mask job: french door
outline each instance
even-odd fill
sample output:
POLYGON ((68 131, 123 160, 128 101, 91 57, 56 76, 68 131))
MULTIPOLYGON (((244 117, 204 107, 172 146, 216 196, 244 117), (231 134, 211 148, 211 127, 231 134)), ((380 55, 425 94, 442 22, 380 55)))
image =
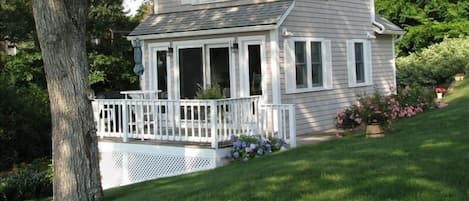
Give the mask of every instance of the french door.
POLYGON ((242 97, 255 96, 261 96, 261 101, 266 101, 266 90, 265 69, 266 64, 265 61, 264 37, 247 37, 239 39, 240 43, 240 55, 239 59, 240 67, 240 74, 241 88, 240 92, 242 97))
POLYGON ((233 85, 231 61, 231 51, 228 44, 211 44, 209 45, 203 45, 195 47, 182 47, 178 48, 177 60, 177 64, 179 84, 179 99, 192 99, 196 97, 198 90, 207 89, 218 84, 221 93, 226 99, 232 96, 231 88, 233 85))

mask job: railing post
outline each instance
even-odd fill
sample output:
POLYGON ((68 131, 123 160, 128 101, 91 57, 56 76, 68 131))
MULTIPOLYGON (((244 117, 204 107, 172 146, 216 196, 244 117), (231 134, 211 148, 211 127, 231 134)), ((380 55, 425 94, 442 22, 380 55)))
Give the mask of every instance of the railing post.
POLYGON ((129 131, 128 122, 128 107, 127 98, 125 98, 123 104, 122 116, 123 136, 123 141, 124 143, 128 142, 128 135, 129 131))
POLYGON ((294 148, 297 146, 296 141, 296 114, 295 105, 289 105, 289 110, 290 126, 289 124, 290 145, 293 149, 294 148))
POLYGON ((216 101, 212 100, 210 103, 210 115, 211 133, 211 138, 212 148, 218 149, 218 141, 217 122, 217 106, 216 101))

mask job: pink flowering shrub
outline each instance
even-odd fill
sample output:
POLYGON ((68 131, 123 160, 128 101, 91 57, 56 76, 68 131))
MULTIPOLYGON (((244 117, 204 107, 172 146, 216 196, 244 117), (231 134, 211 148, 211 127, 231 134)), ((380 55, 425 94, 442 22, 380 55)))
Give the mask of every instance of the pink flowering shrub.
POLYGON ((362 124, 379 124, 385 127, 390 127, 394 122, 400 118, 412 117, 430 108, 432 99, 432 97, 427 95, 420 89, 414 89, 406 88, 401 90, 397 95, 384 96, 377 92, 370 96, 358 96, 357 103, 337 113, 336 119, 336 127, 344 129, 354 128, 362 124))

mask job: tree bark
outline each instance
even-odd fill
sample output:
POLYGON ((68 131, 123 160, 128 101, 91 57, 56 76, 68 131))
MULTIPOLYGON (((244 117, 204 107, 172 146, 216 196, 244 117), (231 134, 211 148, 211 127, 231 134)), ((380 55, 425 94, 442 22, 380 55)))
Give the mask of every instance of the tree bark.
POLYGON ((99 162, 99 155, 97 144, 96 130, 93 119, 91 103, 87 95, 89 87, 88 78, 88 63, 86 49, 86 19, 88 4, 88 0, 33 0, 32 4, 36 27, 44 62, 51 108, 52 124, 52 143, 54 167, 54 200, 63 201, 80 201, 84 200, 89 201, 102 200, 103 195, 100 181, 99 162))

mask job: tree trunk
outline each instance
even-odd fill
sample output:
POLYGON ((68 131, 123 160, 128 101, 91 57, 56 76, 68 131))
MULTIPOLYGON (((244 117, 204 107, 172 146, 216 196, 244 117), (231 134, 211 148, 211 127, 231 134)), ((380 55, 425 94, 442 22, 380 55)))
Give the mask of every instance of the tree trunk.
POLYGON ((80 201, 84 200, 89 201, 102 200, 103 195, 100 181, 99 158, 95 125, 93 120, 91 103, 87 96, 89 87, 88 80, 88 63, 86 49, 86 32, 87 0, 33 0, 33 11, 38 37, 42 51, 50 100, 52 121, 52 138, 54 169, 54 200, 80 201))

